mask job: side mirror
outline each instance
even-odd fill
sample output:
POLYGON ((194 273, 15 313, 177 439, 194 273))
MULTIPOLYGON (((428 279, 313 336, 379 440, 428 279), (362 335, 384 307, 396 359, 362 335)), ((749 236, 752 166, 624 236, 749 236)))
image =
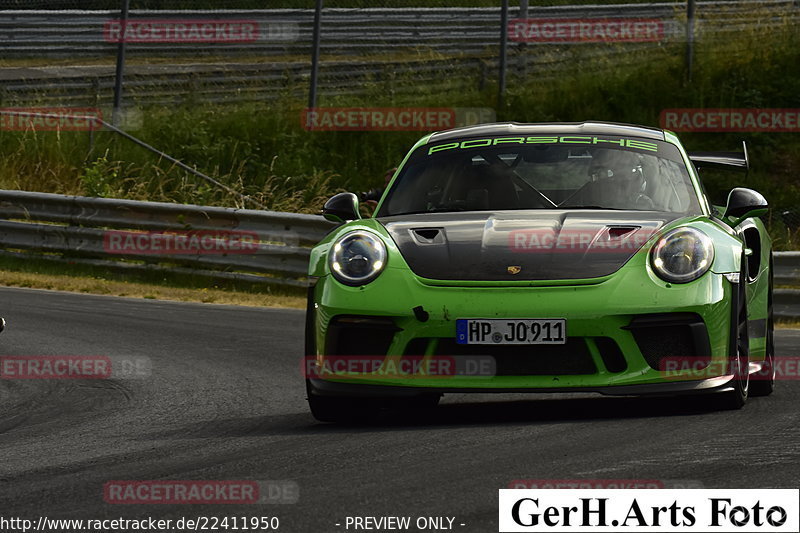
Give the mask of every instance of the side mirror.
POLYGON ((354 193, 348 192, 344 192, 335 195, 325 202, 322 212, 325 219, 333 222, 340 223, 361 218, 359 212, 359 203, 358 198, 354 193))
POLYGON ((759 192, 746 188, 733 188, 729 194, 725 211, 723 216, 731 220, 731 226, 736 226, 746 218, 758 216, 765 214, 768 210, 769 206, 765 198, 759 192))

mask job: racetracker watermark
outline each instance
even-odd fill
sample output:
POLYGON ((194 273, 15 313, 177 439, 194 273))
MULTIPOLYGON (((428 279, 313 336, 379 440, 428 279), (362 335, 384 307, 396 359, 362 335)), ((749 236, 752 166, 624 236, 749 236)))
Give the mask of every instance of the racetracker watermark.
POLYGON ((714 108, 681 108, 679 109, 663 109, 660 115, 660 126, 665 129, 677 132, 771 132, 775 133, 786 132, 800 132, 800 108, 738 108, 734 109, 714 108))
POLYGON ((146 480, 136 481, 128 480, 118 481, 106 482, 103 487, 103 498, 106 503, 113 504, 293 504, 299 501, 299 487, 296 482, 288 480, 190 480, 146 480))
POLYGON ((305 356, 302 361, 303 377, 320 379, 331 378, 399 379, 434 379, 460 377, 491 377, 496 375, 496 360, 490 356, 448 356, 434 355, 426 356, 406 355, 402 356, 368 355, 328 355, 324 356, 305 356))
POLYGON ((308 131, 433 131, 496 121, 496 112, 490 108, 396 108, 333 107, 329 108, 305 108, 301 114, 301 126, 308 131))
POLYGON ((527 253, 633 253, 639 250, 648 242, 656 231, 638 227, 604 227, 600 232, 596 229, 566 229, 559 231, 549 228, 512 230, 508 232, 508 247, 512 252, 527 253))
POLYGON ((254 254, 259 251, 259 237, 255 232, 224 230, 192 230, 180 232, 140 232, 109 230, 104 233, 103 246, 104 251, 109 254, 162 255, 209 255, 254 254))
POLYGON ((667 480, 651 479, 519 479, 509 482, 507 489, 538 489, 542 490, 557 489, 685 489, 693 489, 704 488, 703 482, 696 480, 677 480, 671 479, 667 480))
POLYGON ((527 19, 514 19, 508 22, 508 32, 509 40, 517 42, 555 43, 599 42, 655 42, 663 40, 666 35, 664 21, 659 19, 627 18, 581 19, 562 19, 531 18, 527 19))
POLYGON ((129 20, 125 23, 118 19, 105 21, 103 32, 105 41, 111 43, 118 43, 122 41, 129 43, 247 43, 259 41, 261 34, 261 30, 258 22, 253 20, 220 20, 198 19, 141 19, 129 20))
POLYGON ((125 357, 117 356, 0 356, 0 379, 16 380, 45 379, 130 379, 149 377, 153 371, 150 359, 146 357, 136 356, 125 357))
POLYGON ((44 107, 7 107, 0 109, 0 130, 13 131, 87 131, 98 130, 102 128, 101 121, 103 117, 101 110, 96 108, 44 107))
MULTIPOLYGON (((659 370, 664 373, 664 378, 678 380, 695 380, 721 376, 732 375, 737 372, 736 362, 725 359, 713 359, 709 357, 695 356, 674 356, 662 358, 659 363, 659 370)), ((768 380, 773 378, 778 381, 793 381, 800 380, 800 356, 776 356, 771 366, 763 363, 751 361, 750 364, 760 366, 758 370, 749 374, 749 380, 768 380)))

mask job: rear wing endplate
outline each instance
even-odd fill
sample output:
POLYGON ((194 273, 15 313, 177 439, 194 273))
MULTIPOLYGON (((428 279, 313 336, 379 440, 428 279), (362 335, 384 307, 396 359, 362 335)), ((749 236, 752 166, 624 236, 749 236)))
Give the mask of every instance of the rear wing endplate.
POLYGON ((742 140, 742 152, 688 152, 689 158, 697 168, 711 168, 723 170, 748 172, 749 168, 749 161, 746 142, 742 140))

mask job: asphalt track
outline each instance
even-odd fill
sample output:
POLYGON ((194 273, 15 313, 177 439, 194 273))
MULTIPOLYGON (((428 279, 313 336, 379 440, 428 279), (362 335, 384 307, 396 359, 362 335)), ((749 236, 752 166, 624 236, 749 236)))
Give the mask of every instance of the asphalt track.
MULTIPOLYGON (((280 531, 324 533, 344 530, 345 516, 455 516, 454 531, 475 532, 497 531, 497 490, 518 479, 633 479, 695 482, 709 488, 796 488, 800 479, 800 381, 781 382, 771 398, 753 398, 741 412, 710 412, 702 399, 638 399, 585 396, 447 396, 438 410, 423 419, 391 416, 368 426, 341 427, 316 423, 307 411, 300 369, 303 311, 160 302, 20 289, 0 289, 0 309, 10 325, 0 337, 0 355, 100 355, 148 358, 153 373, 138 379, 84 380, 0 380, 0 516, 31 518, 178 518, 182 516, 279 516, 280 531), (103 501, 103 485, 110 480, 291 480, 299 486, 300 503, 276 505, 112 505, 103 501)), ((780 330, 776 336, 779 356, 800 355, 800 330, 780 330)))

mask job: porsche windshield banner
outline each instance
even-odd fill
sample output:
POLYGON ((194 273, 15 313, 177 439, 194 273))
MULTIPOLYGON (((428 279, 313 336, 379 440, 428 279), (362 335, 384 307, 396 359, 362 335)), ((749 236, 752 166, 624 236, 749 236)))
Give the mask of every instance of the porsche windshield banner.
POLYGON ((571 490, 555 489, 537 490, 499 489, 499 532, 710 532, 797 532, 799 527, 800 506, 798 502, 800 489, 695 489, 689 490, 583 489, 571 490))
POLYGON ((548 135, 544 136, 516 136, 470 139, 445 143, 428 147, 428 155, 451 150, 468 149, 507 145, 563 144, 580 145, 593 145, 597 147, 637 149, 652 152, 658 152, 660 146, 656 143, 636 139, 616 138, 606 138, 589 135, 548 135))

